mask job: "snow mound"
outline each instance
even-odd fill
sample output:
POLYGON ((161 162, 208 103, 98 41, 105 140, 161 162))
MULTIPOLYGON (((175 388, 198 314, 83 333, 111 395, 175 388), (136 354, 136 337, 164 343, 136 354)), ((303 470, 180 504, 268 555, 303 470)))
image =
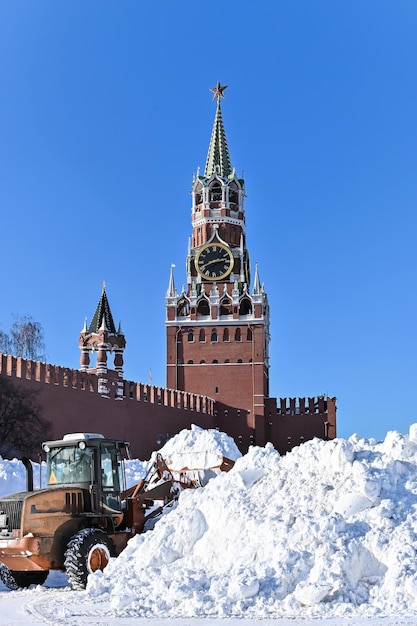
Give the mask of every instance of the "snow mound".
POLYGON ((15 492, 24 491, 26 487, 26 471, 21 461, 16 459, 10 460, 3 460, 0 456, 0 496, 15 492))
POLYGON ((353 436, 349 440, 309 441, 282 458, 269 443, 264 448, 252 447, 246 455, 237 459, 233 469, 214 478, 202 489, 184 491, 179 498, 178 506, 158 522, 153 531, 134 537, 119 557, 111 562, 105 571, 90 575, 87 592, 94 600, 108 598, 116 616, 160 617, 307 617, 324 618, 350 616, 410 615, 417 606, 417 428, 413 426, 408 437, 392 431, 381 444, 353 436))
POLYGON ((205 430, 193 424, 190 430, 185 429, 169 440, 159 451, 170 468, 178 471, 186 467, 198 469, 213 467, 221 463, 223 457, 227 458, 233 461, 242 456, 234 441, 231 437, 222 432, 212 429, 205 430))

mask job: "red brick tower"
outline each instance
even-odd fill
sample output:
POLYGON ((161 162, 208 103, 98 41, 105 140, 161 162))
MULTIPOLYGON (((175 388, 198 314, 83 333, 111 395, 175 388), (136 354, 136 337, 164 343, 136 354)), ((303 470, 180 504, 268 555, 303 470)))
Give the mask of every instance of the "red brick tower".
POLYGON ((166 297, 167 359, 167 387, 206 395, 216 400, 218 410, 217 425, 232 435, 244 434, 254 438, 256 419, 264 418, 265 399, 269 394, 269 311, 267 297, 259 278, 257 264, 252 286, 250 282, 250 261, 246 245, 243 178, 238 178, 231 164, 223 122, 220 101, 226 88, 219 83, 213 91, 217 106, 204 174, 197 173, 192 186, 192 233, 186 258, 187 286, 178 294, 174 283, 173 266, 166 297))
POLYGON ((125 337, 121 330, 121 323, 117 331, 116 329, 106 293, 106 284, 103 283, 102 293, 92 320, 87 329, 87 319, 80 334, 79 345, 81 351, 80 362, 80 370, 98 375, 98 390, 101 395, 110 395, 110 385, 117 385, 118 389, 113 390, 115 397, 121 399, 123 394, 123 354, 126 344, 125 337), (107 360, 109 352, 114 354, 114 370, 108 370, 107 360), (97 352, 96 367, 90 368, 90 353, 97 352))

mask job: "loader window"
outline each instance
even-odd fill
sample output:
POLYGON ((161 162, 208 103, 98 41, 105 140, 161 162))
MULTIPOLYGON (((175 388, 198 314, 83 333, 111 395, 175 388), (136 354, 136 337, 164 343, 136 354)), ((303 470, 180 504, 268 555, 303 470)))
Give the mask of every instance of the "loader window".
POLYGON ((93 462, 93 457, 92 450, 88 448, 81 449, 77 446, 69 446, 54 449, 50 451, 47 461, 47 469, 48 485, 87 482, 92 482, 93 462))
POLYGON ((113 510, 121 511, 120 490, 120 480, 117 450, 114 445, 107 444, 101 447, 101 466, 102 488, 102 495, 103 505, 105 509, 108 507, 113 510))
POLYGON ((102 485, 104 489, 108 488, 116 491, 120 491, 120 486, 118 468, 117 449, 112 446, 102 447, 101 456, 102 485))

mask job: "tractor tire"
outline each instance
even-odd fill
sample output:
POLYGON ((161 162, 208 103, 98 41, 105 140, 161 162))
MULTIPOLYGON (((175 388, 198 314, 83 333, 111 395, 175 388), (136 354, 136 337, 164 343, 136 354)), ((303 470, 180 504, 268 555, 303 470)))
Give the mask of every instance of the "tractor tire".
POLYGON ((86 589, 88 575, 98 570, 103 570, 108 563, 111 557, 116 556, 116 549, 113 542, 104 531, 97 529, 93 529, 88 528, 80 531, 72 537, 68 544, 65 554, 65 568, 69 582, 74 589, 86 589))
POLYGON ((0 579, 2 583, 12 590, 16 590, 29 587, 32 585, 42 585, 48 577, 49 571, 15 571, 11 570, 6 566, 0 562, 0 579))

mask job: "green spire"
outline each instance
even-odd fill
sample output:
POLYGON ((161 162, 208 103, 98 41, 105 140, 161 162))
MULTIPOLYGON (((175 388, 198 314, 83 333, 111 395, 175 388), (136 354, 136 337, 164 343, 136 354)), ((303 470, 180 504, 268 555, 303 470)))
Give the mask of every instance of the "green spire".
POLYGON ((90 325, 88 329, 88 334, 95 333, 96 335, 104 323, 106 330, 113 334, 116 334, 116 330, 114 322, 105 290, 106 286, 105 282, 103 282, 103 287, 101 296, 95 312, 90 325))
MULTIPOLYGON (((229 152, 222 117, 220 102, 220 97, 224 97, 220 91, 218 95, 214 94, 217 99, 217 106, 215 118, 204 173, 205 177, 209 177, 213 174, 217 173, 221 177, 226 178, 232 174, 232 169, 229 152)), ((220 87, 221 91, 226 87, 220 87)))

